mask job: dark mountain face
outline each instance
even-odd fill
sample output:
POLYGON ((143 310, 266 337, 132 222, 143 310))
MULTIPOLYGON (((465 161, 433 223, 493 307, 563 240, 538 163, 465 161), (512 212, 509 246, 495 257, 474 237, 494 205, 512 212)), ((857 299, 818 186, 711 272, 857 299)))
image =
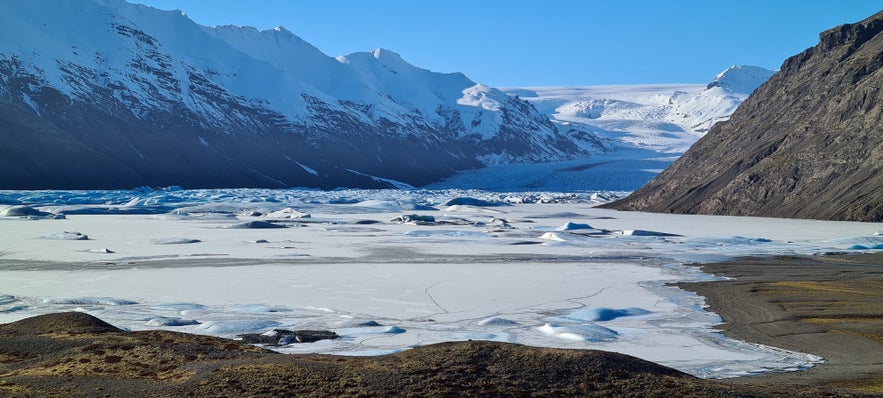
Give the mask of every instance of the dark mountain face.
POLYGON ((414 67, 388 51, 352 55, 345 62, 327 56, 284 29, 259 32, 252 28, 199 26, 180 14, 114 0, 74 0, 60 4, 49 0, 0 3, 0 133, 0 189, 97 189, 179 185, 190 188, 225 187, 350 187, 377 188, 394 186, 390 179, 417 186, 437 181, 457 171, 480 167, 493 162, 523 162, 567 159, 587 154, 528 103, 472 81, 460 74, 440 74, 414 67))
POLYGON ((859 23, 840 26, 822 33, 818 45, 786 60, 780 71, 741 104, 729 121, 718 123, 683 156, 649 183, 625 199, 607 206, 611 208, 640 211, 870 221, 883 221, 883 107, 883 11, 859 23))

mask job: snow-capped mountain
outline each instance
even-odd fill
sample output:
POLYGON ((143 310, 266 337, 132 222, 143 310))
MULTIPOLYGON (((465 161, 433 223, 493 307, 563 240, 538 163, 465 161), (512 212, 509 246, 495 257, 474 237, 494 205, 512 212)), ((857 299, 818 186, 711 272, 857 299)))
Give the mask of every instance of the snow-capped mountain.
POLYGON ((246 26, 200 26, 178 11, 164 11, 119 0, 35 0, 26 2, 0 2, 0 166, 5 171, 0 188, 101 188, 178 185, 190 187, 399 187, 437 182, 459 171, 494 166, 577 160, 602 154, 609 159, 634 159, 636 148, 669 155, 682 153, 717 120, 725 120, 740 102, 773 72, 751 67, 732 67, 707 85, 662 85, 512 89, 502 90, 476 83, 459 73, 436 73, 411 65, 395 52, 383 49, 331 58, 284 28, 262 31, 246 26))
POLYGON ((603 149, 579 145, 527 102, 471 80, 461 74, 436 73, 410 65, 397 54, 383 49, 332 58, 283 28, 265 31, 235 26, 206 27, 196 24, 179 11, 163 11, 118 0, 0 2, 0 130, 0 165, 6 172, 0 188, 102 188, 176 184, 193 187, 246 186, 381 187, 394 180, 416 185, 438 180, 456 171, 500 163, 553 161, 585 156, 603 149))

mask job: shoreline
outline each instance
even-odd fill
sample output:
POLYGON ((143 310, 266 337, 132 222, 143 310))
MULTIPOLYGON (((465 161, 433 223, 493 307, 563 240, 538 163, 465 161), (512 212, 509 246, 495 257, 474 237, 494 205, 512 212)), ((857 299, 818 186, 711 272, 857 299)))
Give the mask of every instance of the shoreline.
POLYGON ((825 361, 809 369, 795 372, 774 372, 722 380, 726 383, 759 385, 788 384, 849 388, 867 392, 883 392, 883 254, 874 254, 777 257, 750 257, 724 262, 698 265, 704 273, 731 278, 723 281, 677 283, 672 285, 705 297, 707 309, 721 316, 724 322, 716 327, 729 338, 821 356, 825 361))

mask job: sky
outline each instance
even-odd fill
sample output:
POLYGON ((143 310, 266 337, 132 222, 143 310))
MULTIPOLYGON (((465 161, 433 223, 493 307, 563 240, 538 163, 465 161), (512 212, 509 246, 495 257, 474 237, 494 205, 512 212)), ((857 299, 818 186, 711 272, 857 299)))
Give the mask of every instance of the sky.
POLYGON ((754 65, 776 70, 789 57, 817 44, 819 32, 846 23, 857 22, 883 9, 883 0, 745 0, 723 1, 697 0, 453 0, 435 1, 413 0, 127 0, 166 10, 179 9, 198 24, 210 26, 227 24, 253 26, 262 30, 283 26, 330 56, 383 48, 399 53, 408 63, 437 72, 462 72, 475 81, 497 87, 566 86, 662 83, 706 83, 730 65, 754 65))

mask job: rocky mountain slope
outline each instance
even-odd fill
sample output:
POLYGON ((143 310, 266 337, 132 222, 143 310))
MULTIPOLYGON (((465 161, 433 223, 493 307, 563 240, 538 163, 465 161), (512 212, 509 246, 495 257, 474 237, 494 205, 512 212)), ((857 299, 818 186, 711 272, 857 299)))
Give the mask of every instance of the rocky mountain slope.
POLYGON ((883 11, 861 22, 840 26, 822 33, 818 45, 786 60, 780 71, 750 96, 735 112, 729 121, 717 124, 679 159, 649 183, 625 199, 609 206, 620 209, 648 211, 874 221, 883 221, 883 198, 879 193, 883 185, 883 63, 883 11))
POLYGON ((401 181, 417 186, 450 175, 453 171, 509 162, 531 162, 569 159, 590 153, 572 137, 565 136, 530 104, 468 79, 465 75, 435 73, 410 65, 394 52, 383 50, 331 58, 283 28, 265 31, 247 27, 205 27, 194 23, 180 12, 159 10, 118 0, 0 2, 0 150, 1 188, 103 188, 178 185, 189 187, 387 187, 401 181))

